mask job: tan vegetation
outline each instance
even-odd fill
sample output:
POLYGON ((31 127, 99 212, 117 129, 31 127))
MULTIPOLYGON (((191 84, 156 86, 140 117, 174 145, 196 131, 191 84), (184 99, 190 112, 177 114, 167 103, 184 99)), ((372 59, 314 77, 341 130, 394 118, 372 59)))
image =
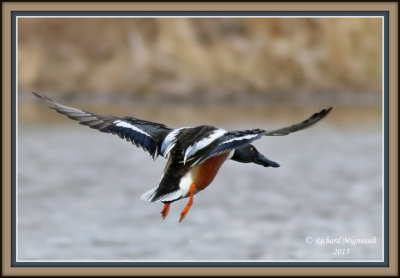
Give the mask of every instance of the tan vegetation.
POLYGON ((382 41, 381 18, 298 18, 181 18, 103 19, 49 18, 45 19, 25 18, 18 21, 18 50, 19 90, 23 92, 51 90, 66 94, 83 92, 105 94, 115 93, 147 97, 161 94, 174 97, 211 96, 233 97, 241 95, 270 95, 286 92, 375 92, 379 94, 381 90, 382 41))

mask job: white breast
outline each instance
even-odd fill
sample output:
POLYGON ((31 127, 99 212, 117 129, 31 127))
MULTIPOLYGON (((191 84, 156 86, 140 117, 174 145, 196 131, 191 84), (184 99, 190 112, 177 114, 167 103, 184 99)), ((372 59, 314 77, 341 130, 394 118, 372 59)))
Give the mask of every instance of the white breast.
POLYGON ((190 188, 193 183, 193 181, 192 176, 190 171, 184 175, 181 179, 179 185, 179 186, 182 191, 182 197, 188 197, 190 194, 190 188))

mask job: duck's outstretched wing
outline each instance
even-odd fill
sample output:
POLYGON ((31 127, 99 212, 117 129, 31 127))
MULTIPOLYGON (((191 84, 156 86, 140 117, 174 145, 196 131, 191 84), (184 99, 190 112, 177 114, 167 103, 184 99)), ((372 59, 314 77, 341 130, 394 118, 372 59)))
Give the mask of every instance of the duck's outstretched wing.
POLYGON ((332 107, 327 108, 329 109, 324 109, 319 112, 315 113, 311 116, 305 120, 299 123, 292 125, 288 127, 278 129, 269 131, 266 131, 261 135, 266 136, 280 136, 287 135, 294 132, 304 129, 314 124, 322 119, 331 111, 332 107))
POLYGON ((107 133, 115 134, 124 139, 130 141, 138 147, 142 147, 146 151, 155 159, 160 153, 160 147, 165 137, 172 129, 162 124, 152 122, 138 119, 131 117, 119 117, 104 115, 100 115, 84 111, 79 109, 66 106, 58 103, 47 97, 34 93, 33 94, 37 97, 45 101, 50 104, 50 108, 55 110, 60 113, 65 115, 70 118, 77 121, 81 124, 100 131, 107 133))
POLYGON ((268 131, 261 129, 256 129, 240 131, 234 131, 228 132, 224 134, 214 141, 206 148, 202 150, 197 152, 194 156, 188 158, 187 161, 192 161, 193 165, 201 163, 210 158, 214 156, 234 150, 234 149, 244 145, 249 144, 254 141, 261 138, 263 136, 280 136, 287 135, 294 132, 307 128, 319 121, 323 118, 331 111, 332 107, 322 110, 319 112, 315 113, 307 119, 301 122, 288 127, 278 129, 274 130, 268 131))

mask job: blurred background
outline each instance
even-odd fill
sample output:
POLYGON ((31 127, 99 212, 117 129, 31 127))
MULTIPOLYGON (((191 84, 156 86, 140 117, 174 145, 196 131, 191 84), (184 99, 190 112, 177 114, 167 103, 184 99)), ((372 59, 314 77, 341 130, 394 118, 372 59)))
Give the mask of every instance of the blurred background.
POLYGON ((382 258, 382 23, 380 18, 18 18, 18 259, 32 260, 363 260, 377 260, 382 258), (32 95, 32 91, 48 96, 59 102, 96 113, 135 117, 163 123, 173 127, 209 124, 229 129, 276 128, 298 122, 323 108, 334 106, 329 116, 314 127, 285 137, 264 138, 254 143, 260 152, 282 165, 279 169, 272 169, 226 161, 213 183, 206 190, 195 196, 194 205, 184 221, 178 225, 180 212, 186 204, 185 200, 174 203, 167 219, 162 221, 159 215, 162 205, 140 201, 139 195, 158 184, 165 162, 161 157, 153 163, 149 155, 116 137, 88 129, 48 109, 32 95), (316 245, 305 241, 307 237, 339 237, 378 238, 377 243, 352 245, 340 244, 316 245), (349 255, 335 254, 335 249, 350 248, 349 255))

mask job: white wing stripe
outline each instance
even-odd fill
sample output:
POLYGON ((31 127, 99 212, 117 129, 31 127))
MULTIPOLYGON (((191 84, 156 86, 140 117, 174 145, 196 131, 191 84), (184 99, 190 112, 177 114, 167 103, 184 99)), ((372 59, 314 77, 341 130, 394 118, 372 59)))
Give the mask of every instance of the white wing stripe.
POLYGON ((173 143, 169 144, 167 148, 163 154, 164 157, 167 157, 170 151, 175 147, 176 143, 175 140, 173 143))
POLYGON ((175 145, 177 137, 176 139, 176 137, 181 130, 184 129, 189 128, 187 127, 182 127, 173 130, 166 136, 162 143, 161 149, 160 151, 162 155, 163 156, 165 157, 172 149, 175 145))
POLYGON ((226 141, 221 142, 220 145, 230 143, 234 141, 242 140, 251 139, 260 135, 261 134, 249 134, 247 135, 246 135, 238 137, 233 138, 226 141))
POLYGON ((185 153, 184 159, 184 163, 186 162, 187 158, 188 158, 193 155, 198 151, 203 148, 207 146, 214 141, 222 136, 226 133, 226 130, 222 129, 218 129, 212 132, 209 136, 204 138, 188 148, 185 153))
POLYGON ((186 151, 184 157, 183 164, 185 164, 188 156, 188 154, 191 150, 193 147, 194 146, 189 146, 186 151))
POLYGON ((113 122, 116 126, 127 128, 131 129, 135 131, 145 135, 151 138, 152 138, 151 135, 150 135, 142 130, 131 124, 121 120, 117 120, 113 122))

